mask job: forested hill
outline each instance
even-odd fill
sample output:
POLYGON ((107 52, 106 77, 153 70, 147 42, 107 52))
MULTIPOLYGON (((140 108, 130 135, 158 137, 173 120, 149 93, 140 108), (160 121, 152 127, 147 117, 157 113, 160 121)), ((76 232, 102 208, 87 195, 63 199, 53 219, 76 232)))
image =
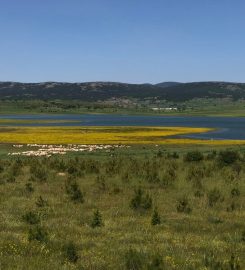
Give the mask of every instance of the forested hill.
POLYGON ((156 97, 160 99, 164 99, 170 101, 183 101, 190 100, 194 98, 225 98, 229 97, 235 100, 240 99, 245 99, 245 84, 239 83, 213 82, 178 83, 174 82, 167 82, 154 85, 150 84, 132 84, 109 82, 70 83, 49 82, 41 83, 27 83, 5 82, 0 82, 0 100, 16 100, 20 99, 33 100, 31 99, 52 100, 58 99, 65 100, 75 100, 90 101, 107 100, 113 98, 132 98, 143 99, 156 97))

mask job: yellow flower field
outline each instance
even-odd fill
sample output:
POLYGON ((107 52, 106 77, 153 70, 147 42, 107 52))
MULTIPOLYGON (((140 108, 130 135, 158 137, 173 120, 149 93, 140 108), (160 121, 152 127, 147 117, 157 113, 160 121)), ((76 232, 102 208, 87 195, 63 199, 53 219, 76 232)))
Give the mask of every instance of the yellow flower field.
POLYGON ((194 133, 201 133, 210 131, 213 129, 205 128, 173 127, 15 127, 5 126, 0 128, 0 143, 17 143, 26 144, 30 143, 45 144, 206 144, 215 145, 238 144, 245 144, 245 141, 227 141, 199 140, 192 139, 170 138, 170 136, 180 135, 194 133))

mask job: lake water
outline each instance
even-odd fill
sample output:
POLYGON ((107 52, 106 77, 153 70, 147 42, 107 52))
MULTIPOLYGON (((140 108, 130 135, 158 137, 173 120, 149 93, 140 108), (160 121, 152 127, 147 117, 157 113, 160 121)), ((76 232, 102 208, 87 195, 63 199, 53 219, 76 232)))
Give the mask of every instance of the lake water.
MULTIPOLYGON (((95 115, 85 114, 81 115, 75 114, 67 114, 65 115, 0 115, 0 119, 32 120, 58 120, 58 123, 40 123, 22 124, 18 124, 20 126, 82 126, 158 126, 169 127, 171 126, 202 127, 216 128, 216 131, 206 133, 185 135, 185 137, 191 138, 208 139, 224 139, 245 140, 245 117, 212 117, 170 116, 148 116, 116 115, 95 115), (76 123, 67 121, 77 121, 76 123)), ((12 124, 16 126, 17 124, 12 124)))

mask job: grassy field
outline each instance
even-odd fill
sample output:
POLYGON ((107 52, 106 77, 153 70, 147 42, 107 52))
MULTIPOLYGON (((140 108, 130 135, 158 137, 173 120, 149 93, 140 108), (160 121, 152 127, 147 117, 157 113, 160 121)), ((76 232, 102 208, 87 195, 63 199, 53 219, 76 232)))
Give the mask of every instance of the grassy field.
POLYGON ((245 268, 245 213, 244 209, 245 197, 245 141, 222 141, 179 139, 170 137, 177 135, 206 132, 211 129, 197 128, 171 127, 166 128, 158 127, 38 127, 10 126, 16 122, 3 122, 0 131, 0 269, 33 270, 73 270, 115 270, 240 270, 245 268), (30 150, 26 144, 125 144, 131 147, 78 153, 71 153, 64 156, 38 157, 15 157, 6 155, 15 151, 30 150), (19 150, 12 144, 25 144, 19 150))
POLYGON ((71 269, 117 269, 134 270, 165 269, 202 270, 207 269, 236 270, 245 268, 245 213, 244 209, 245 197, 245 169, 244 165, 245 155, 244 148, 235 147, 226 151, 222 148, 212 148, 205 146, 196 151, 190 151, 187 146, 171 148, 143 145, 109 152, 87 153, 64 157, 40 158, 12 158, 4 156, 0 157, 0 269, 50 270, 71 269))

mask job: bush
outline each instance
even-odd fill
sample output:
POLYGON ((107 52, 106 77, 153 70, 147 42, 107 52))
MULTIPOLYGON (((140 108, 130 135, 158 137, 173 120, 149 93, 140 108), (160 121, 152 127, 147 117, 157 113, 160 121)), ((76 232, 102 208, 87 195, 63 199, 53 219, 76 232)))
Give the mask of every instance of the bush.
POLYGON ((102 217, 99 211, 100 210, 96 210, 94 213, 93 218, 91 223, 91 227, 93 228, 97 227, 101 227, 103 226, 102 217))
POLYGON ((21 174, 22 165, 20 161, 18 160, 14 162, 10 169, 12 174, 14 175, 12 176, 17 176, 21 174))
POLYGON ((153 213, 151 223, 153 226, 158 225, 162 224, 161 223, 161 219, 159 214, 156 208, 155 208, 153 213))
POLYGON ((105 176, 101 175, 100 175, 96 177, 96 184, 99 190, 101 191, 105 191, 107 188, 105 178, 105 176))
POLYGON ((200 180, 205 177, 205 167, 202 166, 192 165, 190 166, 189 167, 187 173, 187 180, 191 181, 194 180, 200 180))
POLYGON ((43 207, 47 205, 47 201, 42 198, 42 196, 39 196, 37 200, 36 201, 36 206, 39 207, 43 207))
POLYGON ((6 179, 6 180, 8 183, 12 183, 16 182, 16 179, 14 175, 10 173, 11 174, 7 174, 6 179))
POLYGON ((67 182, 66 187, 66 191, 72 201, 79 203, 83 203, 84 201, 84 196, 80 189, 80 188, 76 181, 73 181, 71 180, 67 182))
POLYGON ((30 241, 34 241, 35 240, 41 242, 46 242, 48 238, 48 235, 46 231, 41 227, 37 225, 38 226, 31 227, 29 230, 28 240, 30 241))
POLYGON ((238 152, 230 150, 225 150, 227 151, 222 151, 219 153, 218 160, 221 165, 225 166, 230 165, 236 162, 240 158, 238 152))
POLYGON ((214 270, 224 270, 224 265, 221 261, 216 258, 213 252, 208 253, 210 254, 205 254, 204 257, 204 265, 207 269, 214 270))
POLYGON ((40 219, 38 215, 35 213, 31 211, 29 212, 28 212, 24 215, 22 217, 25 222, 31 225, 34 225, 40 223, 40 219))
POLYGON ((203 154, 199 151, 190 151, 192 152, 188 152, 184 157, 184 161, 189 162, 198 162, 203 160, 204 158, 203 154))
POLYGON ((236 210, 239 206, 239 204, 234 202, 233 200, 230 205, 230 206, 227 207, 227 212, 231 212, 236 210))
POLYGON ((229 266, 230 270, 240 270, 241 268, 239 261, 239 259, 233 254, 232 254, 230 259, 229 262, 229 266))
POLYGON ((209 160, 213 160, 217 155, 217 153, 214 149, 212 152, 207 154, 206 159, 209 160))
POLYGON ((240 196, 240 190, 237 188, 233 188, 231 191, 231 195, 232 197, 236 197, 240 196))
POLYGON ((135 209, 136 210, 146 210, 151 208, 152 206, 152 199, 149 194, 144 194, 144 190, 143 192, 141 188, 140 188, 136 190, 135 189, 135 193, 133 198, 132 199, 130 204, 131 208, 135 209))
POLYGON ((150 263, 147 266, 147 270, 162 270, 166 269, 164 265, 164 263, 162 257, 158 254, 157 254, 153 256, 150 263))
POLYGON ((210 216, 209 215, 208 220, 211 224, 219 224, 223 223, 223 220, 220 218, 216 216, 210 216))
POLYGON ((4 171, 4 167, 3 164, 0 163, 0 174, 4 171))
POLYGON ((243 230, 241 238, 242 241, 245 242, 245 230, 243 230))
POLYGON ((166 188, 173 185, 174 182, 177 177, 176 170, 172 167, 168 167, 164 173, 164 174, 160 182, 161 186, 165 188, 166 188))
POLYGON ((26 191, 30 193, 34 192, 34 188, 32 184, 33 183, 27 182, 29 183, 26 183, 25 187, 26 191))
POLYGON ((207 269, 214 270, 241 270, 241 266, 240 265, 239 260, 233 253, 231 256, 229 262, 228 260, 224 261, 217 259, 215 255, 211 252, 211 253, 205 255, 204 258, 204 265, 207 269))
POLYGON ((148 170, 146 176, 146 180, 150 183, 158 183, 160 181, 159 176, 156 170, 154 169, 150 170, 148 170))
POLYGON ((178 159, 179 158, 179 154, 177 152, 169 153, 168 151, 167 156, 167 158, 170 159, 178 159))
POLYGON ((194 193, 194 196, 198 198, 200 198, 204 196, 204 192, 200 189, 196 189, 194 193))
POLYGON ((40 165, 39 166, 32 168, 31 169, 31 173, 33 174, 32 179, 36 180, 37 181, 43 182, 47 181, 48 177, 48 173, 45 167, 40 165))
POLYGON ((64 246, 64 253, 66 260, 67 260, 72 263, 76 263, 77 262, 79 258, 76 247, 73 242, 69 242, 68 244, 64 246))
POLYGON ((209 191, 208 196, 208 203, 210 207, 212 207, 218 202, 223 200, 222 194, 221 193, 219 189, 217 188, 212 189, 214 190, 209 191))
POLYGON ((189 207, 189 202, 187 198, 185 197, 182 198, 178 200, 176 208, 177 208, 177 211, 181 213, 185 213, 189 214, 192 210, 190 206, 189 207))
POLYGON ((128 270, 139 270, 143 269, 144 262, 144 258, 143 254, 131 248, 131 249, 128 250, 125 255, 125 268, 128 270))

